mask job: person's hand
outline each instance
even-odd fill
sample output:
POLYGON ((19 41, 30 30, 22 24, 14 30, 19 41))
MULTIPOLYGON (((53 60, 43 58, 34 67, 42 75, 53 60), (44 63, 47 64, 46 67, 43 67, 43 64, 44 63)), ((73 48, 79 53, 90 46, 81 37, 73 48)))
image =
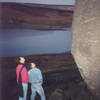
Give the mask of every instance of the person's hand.
POLYGON ((40 83, 39 81, 38 85, 42 85, 41 81, 40 83))

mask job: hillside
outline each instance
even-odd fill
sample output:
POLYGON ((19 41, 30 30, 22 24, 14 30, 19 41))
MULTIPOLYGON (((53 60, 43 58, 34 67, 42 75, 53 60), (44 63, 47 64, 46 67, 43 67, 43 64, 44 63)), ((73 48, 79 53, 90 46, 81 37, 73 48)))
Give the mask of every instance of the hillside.
POLYGON ((57 5, 59 6, 55 5, 51 5, 35 4, 29 4, 25 3, 27 4, 19 3, 0 3, 1 10, 2 14, 1 12, 1 17, 0 28, 28 28, 33 29, 46 30, 50 30, 65 29, 70 28, 72 26, 73 12, 73 8, 75 7, 71 6, 67 6, 63 5, 65 6, 57 5))

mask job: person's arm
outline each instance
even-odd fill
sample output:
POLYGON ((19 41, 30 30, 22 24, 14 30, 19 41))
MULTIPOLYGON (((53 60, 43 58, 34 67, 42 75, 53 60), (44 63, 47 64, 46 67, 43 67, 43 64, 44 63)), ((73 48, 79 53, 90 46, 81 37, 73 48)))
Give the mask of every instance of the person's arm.
POLYGON ((18 75, 17 72, 18 74, 17 70, 16 68, 16 80, 18 84, 18 75))
POLYGON ((43 84, 41 83, 43 83, 43 79, 41 71, 39 69, 39 83, 43 84))
POLYGON ((17 65, 16 72, 16 80, 18 84, 19 76, 19 72, 18 67, 17 65))

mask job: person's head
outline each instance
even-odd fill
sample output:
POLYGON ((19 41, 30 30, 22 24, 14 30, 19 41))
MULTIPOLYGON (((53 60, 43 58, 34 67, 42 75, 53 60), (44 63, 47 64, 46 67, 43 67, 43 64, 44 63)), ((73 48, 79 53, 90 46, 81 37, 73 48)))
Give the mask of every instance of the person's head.
POLYGON ((36 67, 36 65, 33 61, 32 63, 31 61, 30 66, 32 68, 36 67))
POLYGON ((19 57, 19 63, 25 63, 25 58, 23 57, 19 57))

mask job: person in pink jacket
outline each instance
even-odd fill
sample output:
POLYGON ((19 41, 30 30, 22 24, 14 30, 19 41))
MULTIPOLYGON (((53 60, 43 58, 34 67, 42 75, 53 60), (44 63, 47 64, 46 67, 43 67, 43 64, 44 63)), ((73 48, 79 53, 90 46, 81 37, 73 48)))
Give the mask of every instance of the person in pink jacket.
POLYGON ((19 80, 21 75, 21 80, 23 91, 23 96, 19 96, 19 100, 26 100, 27 95, 27 91, 29 78, 28 72, 25 65, 25 58, 23 57, 19 57, 19 63, 16 69, 17 82, 19 85, 19 80))

